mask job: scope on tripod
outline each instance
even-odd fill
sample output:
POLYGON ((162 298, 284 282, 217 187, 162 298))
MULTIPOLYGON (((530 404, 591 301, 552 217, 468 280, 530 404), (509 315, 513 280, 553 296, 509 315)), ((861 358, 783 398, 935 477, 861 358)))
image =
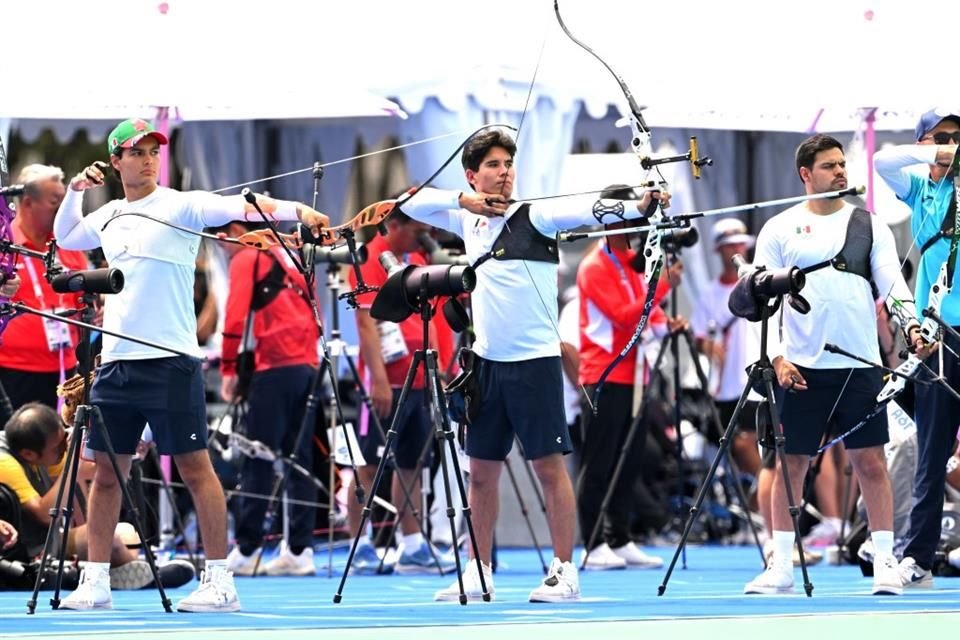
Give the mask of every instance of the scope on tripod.
POLYGON ((368 256, 368 251, 365 245, 361 243, 357 243, 355 252, 356 260, 347 245, 335 248, 329 248, 318 244, 304 243, 300 250, 304 264, 326 263, 335 264, 352 264, 356 261, 357 264, 364 264, 368 256))
POLYGON ((103 268, 99 269, 76 271, 62 273, 47 277, 53 290, 58 293, 72 293, 77 292, 99 294, 113 294, 118 293, 124 288, 124 277, 122 271, 116 268, 103 268))
POLYGON ((421 304, 434 297, 443 296, 453 297, 472 291, 476 284, 476 273, 470 266, 447 265, 417 266, 401 263, 390 251, 384 251, 380 256, 379 260, 388 274, 388 280, 381 288, 376 297, 370 310, 370 314, 374 319, 395 322, 401 322, 420 309, 421 304))
POLYGON ((769 270, 764 267, 755 267, 746 262, 744 258, 738 254, 733 256, 732 261, 738 269, 738 280, 728 299, 728 308, 735 316, 755 322, 762 319, 764 310, 772 300, 778 300, 783 296, 788 296, 790 305, 800 313, 808 313, 811 305, 798 294, 805 285, 805 273, 798 267, 785 267, 773 270, 769 270))

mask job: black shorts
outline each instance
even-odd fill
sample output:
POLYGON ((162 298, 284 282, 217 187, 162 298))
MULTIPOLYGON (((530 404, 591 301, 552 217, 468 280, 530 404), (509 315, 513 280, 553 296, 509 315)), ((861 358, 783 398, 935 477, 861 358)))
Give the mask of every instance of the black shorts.
POLYGON ((467 430, 466 451, 468 456, 486 460, 505 460, 513 445, 515 434, 519 439, 526 459, 533 460, 555 453, 567 454, 572 450, 572 444, 564 413, 561 361, 559 357, 547 357, 515 362, 497 362, 477 357, 475 372, 481 391, 481 400, 475 417, 467 430))
MULTIPOLYGON (((746 401, 741 409, 736 426, 736 431, 748 431, 755 432, 757 429, 757 411, 759 403, 755 401, 746 401)), ((715 402, 722 428, 726 429, 734 413, 738 400, 730 400, 728 401, 717 401, 715 402)))
MULTIPOLYGON (((425 390, 410 390, 402 407, 397 407, 400 389, 393 389, 393 405, 390 418, 392 421, 399 408, 399 414, 394 427, 396 431, 392 445, 394 456, 393 466, 405 470, 415 470, 422 455, 424 459, 424 466, 429 466, 431 462, 432 447, 426 447, 432 431, 429 409, 424 403, 425 390)), ((366 435, 358 435, 358 442, 367 465, 377 464, 382 455, 385 441, 369 418, 366 435)), ((391 421, 380 420, 384 430, 390 429, 391 421)))
MULTIPOLYGON (((786 393, 780 409, 785 439, 785 450, 787 454, 814 455, 822 444, 842 434, 855 425, 876 407, 876 397, 882 387, 882 376, 879 370, 871 368, 837 369, 810 369, 797 366, 807 383, 808 390, 786 393)), ((884 445, 889 439, 886 412, 880 412, 865 425, 844 439, 844 446, 850 450, 884 445)))
MULTIPOLYGON (((91 392, 91 404, 99 407, 112 445, 117 454, 133 454, 140 439, 144 426, 149 422, 158 451, 162 454, 175 455, 205 449, 207 441, 207 429, 204 387, 200 360, 184 356, 176 357, 109 362, 99 367, 91 392)), ((94 424, 89 433, 88 447, 96 451, 106 451, 107 447, 98 428, 94 424)))

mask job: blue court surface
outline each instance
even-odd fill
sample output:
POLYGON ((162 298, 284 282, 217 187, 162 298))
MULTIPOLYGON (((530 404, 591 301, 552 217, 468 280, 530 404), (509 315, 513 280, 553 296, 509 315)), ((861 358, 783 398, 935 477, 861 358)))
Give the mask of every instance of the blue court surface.
MULTIPOLYGON (((955 635, 960 627, 960 578, 936 578, 936 589, 910 591, 899 597, 870 596, 871 579, 862 577, 857 567, 818 565, 810 569, 814 597, 803 596, 797 569, 798 595, 742 596, 743 585, 761 570, 759 555, 755 547, 688 547, 686 570, 679 562, 663 596, 656 596, 666 570, 581 572, 582 601, 568 604, 528 604, 527 595, 543 576, 536 550, 501 550, 495 581, 496 595, 494 603, 433 603, 433 593, 456 578, 449 576, 348 576, 341 603, 333 604, 346 556, 344 549, 334 552, 332 577, 328 577, 326 551, 317 552, 318 576, 303 578, 237 578, 244 611, 233 614, 164 614, 156 590, 114 592, 114 610, 90 612, 53 611, 48 603, 52 592, 41 592, 36 615, 26 615, 27 592, 0 592, 0 636, 68 638, 119 636, 141 640, 157 638, 318 638, 421 638, 510 640, 518 638, 599 640, 603 638, 639 638, 654 633, 663 638, 747 638, 752 637, 826 639, 922 638, 930 634, 955 635)), ((174 604, 194 587, 190 586, 167 592, 174 604)), ((674 548, 652 549, 669 563, 674 548)))

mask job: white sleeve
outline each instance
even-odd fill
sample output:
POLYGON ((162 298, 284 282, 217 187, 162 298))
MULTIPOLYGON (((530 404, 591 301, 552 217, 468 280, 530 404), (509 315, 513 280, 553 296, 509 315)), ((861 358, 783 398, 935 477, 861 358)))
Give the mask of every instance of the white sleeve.
POLYGON ((912 292, 902 276, 901 268, 892 232, 887 225, 873 216, 874 246, 871 255, 871 272, 880 295, 887 306, 895 300, 901 303, 907 316, 911 318, 918 318, 912 292))
POLYGON ((54 220, 53 230, 58 246, 71 250, 88 250, 96 248, 101 245, 99 233, 92 221, 100 218, 93 215, 84 218, 82 212, 83 192, 74 190, 68 187, 54 220))
MULTIPOLYGON (((186 225, 197 230, 201 230, 205 227, 219 227, 233 221, 240 221, 245 220, 246 201, 241 195, 224 196, 202 191, 190 191, 183 194, 188 198, 191 206, 181 209, 193 219, 181 221, 186 225)), ((282 220, 275 213, 273 217, 282 220)), ((251 222, 255 218, 251 217, 251 222)))
POLYGON ((462 237, 463 233, 461 221, 463 216, 459 203, 460 192, 428 188, 424 188, 411 197, 402 197, 397 200, 401 210, 410 217, 426 224, 452 232, 462 237))
POLYGON ((900 199, 906 198, 910 191, 911 185, 910 173, 906 168, 920 164, 932 164, 936 163, 937 145, 915 145, 902 145, 887 147, 876 152, 874 159, 874 166, 878 173, 900 199))
POLYGON ((592 226, 617 222, 619 218, 613 211, 618 211, 620 216, 627 219, 636 219, 643 216, 638 207, 638 201, 606 199, 599 199, 594 196, 572 196, 544 201, 532 202, 530 209, 530 220, 534 227, 543 235, 552 236, 561 231, 569 230, 584 226, 592 226), (609 212, 598 219, 594 213, 595 206, 609 212))

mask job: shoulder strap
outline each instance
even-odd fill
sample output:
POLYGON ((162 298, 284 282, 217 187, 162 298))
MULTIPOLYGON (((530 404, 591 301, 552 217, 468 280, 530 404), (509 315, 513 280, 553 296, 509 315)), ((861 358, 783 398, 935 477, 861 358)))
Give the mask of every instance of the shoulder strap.
POLYGON ((847 224, 845 242, 838 254, 832 258, 801 269, 806 274, 831 266, 840 271, 852 273, 860 276, 869 281, 871 277, 870 258, 873 243, 872 214, 867 210, 857 207, 853 211, 847 224))
POLYGON ((538 231, 533 225, 529 217, 530 203, 524 203, 514 213, 498 235, 491 250, 481 256, 473 263, 472 268, 476 269, 489 259, 506 260, 521 259, 559 264, 559 250, 556 238, 546 236, 538 231))
POLYGON ((957 208, 956 198, 950 196, 948 208, 944 216, 940 229, 923 244, 920 250, 921 256, 937 242, 942 239, 948 239, 952 237, 954 233, 954 220, 956 213, 956 206, 957 208))

